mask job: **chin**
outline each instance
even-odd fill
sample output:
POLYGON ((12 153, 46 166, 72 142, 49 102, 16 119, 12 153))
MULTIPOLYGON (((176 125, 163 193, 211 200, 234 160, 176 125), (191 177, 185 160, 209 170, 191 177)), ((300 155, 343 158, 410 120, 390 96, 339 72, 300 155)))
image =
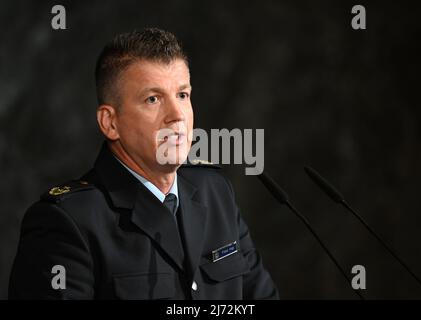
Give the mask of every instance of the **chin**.
POLYGON ((163 173, 168 174, 176 172, 176 170, 182 165, 180 164, 163 164, 165 165, 158 164, 159 166, 159 170, 163 173))
POLYGON ((173 156, 172 159, 175 160, 170 162, 169 165, 173 165, 178 167, 180 166, 186 161, 188 154, 182 155, 178 154, 173 156))

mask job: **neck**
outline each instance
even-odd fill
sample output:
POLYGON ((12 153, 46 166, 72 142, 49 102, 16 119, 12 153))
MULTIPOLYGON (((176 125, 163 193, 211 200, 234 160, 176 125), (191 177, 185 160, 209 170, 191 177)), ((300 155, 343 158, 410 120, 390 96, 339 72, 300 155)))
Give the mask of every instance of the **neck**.
POLYGON ((128 167, 132 170, 146 179, 155 185, 159 190, 165 194, 167 194, 172 186, 174 182, 177 167, 167 172, 168 171, 162 171, 152 168, 142 161, 136 161, 122 148, 121 144, 117 143, 109 143, 110 149, 115 156, 128 167))

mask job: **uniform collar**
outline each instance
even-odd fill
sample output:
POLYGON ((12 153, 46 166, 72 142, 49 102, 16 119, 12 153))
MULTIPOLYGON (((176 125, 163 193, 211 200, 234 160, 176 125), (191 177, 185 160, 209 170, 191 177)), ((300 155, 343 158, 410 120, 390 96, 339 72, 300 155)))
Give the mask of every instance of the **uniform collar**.
MULTIPOLYGON (((142 176, 137 173, 126 165, 115 155, 113 156, 118 160, 120 164, 126 168, 130 173, 148 189, 161 203, 163 203, 165 199, 166 195, 157 187, 151 182, 142 176)), ((174 181, 168 193, 169 194, 171 193, 175 195, 177 200, 176 210, 178 209, 179 203, 178 187, 177 180, 177 174, 176 172, 174 181)))

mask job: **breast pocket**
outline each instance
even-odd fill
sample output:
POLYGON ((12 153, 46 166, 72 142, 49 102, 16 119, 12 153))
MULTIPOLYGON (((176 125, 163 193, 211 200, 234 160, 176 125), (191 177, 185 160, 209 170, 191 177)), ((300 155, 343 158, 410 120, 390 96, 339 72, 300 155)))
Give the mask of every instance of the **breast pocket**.
POLYGON ((137 274, 115 275, 113 277, 114 290, 117 298, 127 300, 165 299, 169 299, 174 297, 175 291, 174 274, 168 273, 147 273, 145 274, 137 274))
POLYGON ((205 279, 210 282, 221 282, 225 281, 247 274, 250 270, 247 262, 241 253, 238 252, 215 262, 209 262, 209 260, 203 259, 208 262, 206 262, 200 265, 200 268, 205 275, 205 279))

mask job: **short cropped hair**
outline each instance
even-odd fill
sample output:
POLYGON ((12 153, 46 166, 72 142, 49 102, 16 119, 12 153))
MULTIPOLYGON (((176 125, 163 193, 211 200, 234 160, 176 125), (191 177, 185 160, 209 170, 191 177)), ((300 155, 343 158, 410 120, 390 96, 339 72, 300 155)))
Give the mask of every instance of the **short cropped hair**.
POLYGON ((97 60, 95 72, 96 87, 97 97, 99 105, 104 104, 116 104, 119 100, 118 83, 119 77, 126 68, 133 63, 142 60, 146 60, 168 64, 177 59, 183 59, 188 67, 188 59, 182 48, 180 41, 170 32, 155 28, 146 28, 140 31, 134 31, 117 35, 104 47, 97 60))

